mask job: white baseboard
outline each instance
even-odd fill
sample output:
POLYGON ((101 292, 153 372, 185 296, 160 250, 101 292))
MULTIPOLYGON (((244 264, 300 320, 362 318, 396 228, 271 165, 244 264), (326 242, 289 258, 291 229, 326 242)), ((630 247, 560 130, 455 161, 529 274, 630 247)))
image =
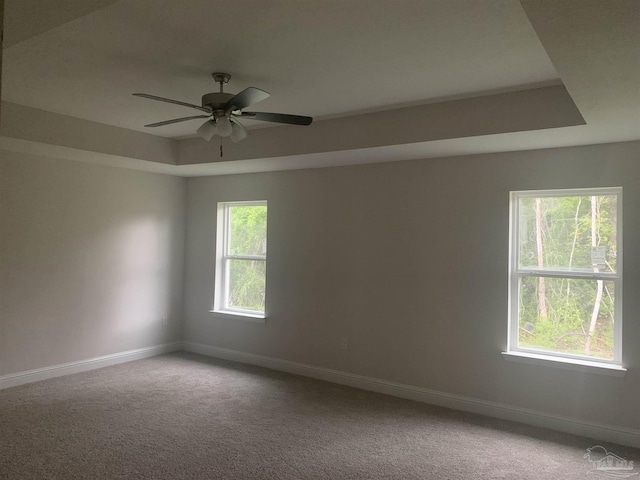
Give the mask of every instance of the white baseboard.
POLYGON ((469 412, 563 432, 609 442, 640 448, 640 430, 588 422, 567 417, 552 415, 536 411, 427 389, 315 366, 221 348, 198 343, 184 341, 183 350, 208 356, 250 364, 336 383, 457 410, 469 412))
POLYGON ((310 365, 236 351, 193 342, 178 342, 142 348, 99 357, 2 376, 0 376, 0 390, 19 385, 151 357, 175 351, 183 350, 208 356, 250 364, 354 387, 439 406, 517 422, 609 442, 640 448, 640 430, 583 421, 567 417, 552 415, 536 411, 427 389, 310 365))
POLYGON ((175 351, 182 350, 182 341, 142 348, 93 358, 64 364, 57 365, 1 376, 0 377, 0 389, 12 387, 28 383, 86 371, 159 355, 175 351))

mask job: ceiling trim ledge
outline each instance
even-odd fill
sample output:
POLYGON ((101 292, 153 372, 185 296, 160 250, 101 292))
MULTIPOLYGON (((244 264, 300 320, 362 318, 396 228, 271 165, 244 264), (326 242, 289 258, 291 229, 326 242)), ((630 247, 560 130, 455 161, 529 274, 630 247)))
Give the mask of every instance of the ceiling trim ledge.
POLYGON ((0 150, 2 150, 36 156, 56 159, 77 161, 99 165, 143 171, 154 173, 174 175, 181 176, 178 166, 171 165, 128 157, 120 156, 50 144, 9 137, 0 135, 0 150))
POLYGON ((585 121, 563 85, 552 86, 476 97, 318 121, 306 128, 290 126, 254 129, 248 140, 235 144, 228 144, 222 159, 219 154, 219 138, 206 142, 199 138, 184 139, 179 141, 178 164, 184 165, 335 152, 448 140, 526 131, 534 131, 584 125, 585 121))
POLYGON ((168 165, 177 165, 177 141, 140 132, 41 110, 8 102, 1 102, 1 117, 0 136, 48 145, 52 147, 65 147, 72 150, 90 152, 94 154, 128 158, 135 160, 168 165))

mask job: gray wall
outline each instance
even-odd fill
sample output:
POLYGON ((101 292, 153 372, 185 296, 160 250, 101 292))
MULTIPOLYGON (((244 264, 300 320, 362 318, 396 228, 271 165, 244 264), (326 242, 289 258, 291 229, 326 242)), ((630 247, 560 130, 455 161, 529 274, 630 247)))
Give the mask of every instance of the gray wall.
POLYGON ((179 178, 0 151, 0 375, 18 372, 180 340, 184 246, 186 181, 179 178), (163 328, 161 318, 169 317, 169 325, 163 328))
POLYGON ((640 142, 628 143, 311 170, 188 179, 187 186, 187 229, 184 340, 325 367, 588 421, 640 429, 637 404, 640 393, 640 276, 640 142), (630 370, 623 378, 504 361, 500 353, 506 348, 508 244, 508 196, 509 190, 624 186, 624 363, 630 370), (269 244, 267 282, 267 321, 265 325, 211 316, 215 253, 216 201, 266 199, 269 203, 269 244), (349 349, 340 350, 340 337, 349 337, 349 349))

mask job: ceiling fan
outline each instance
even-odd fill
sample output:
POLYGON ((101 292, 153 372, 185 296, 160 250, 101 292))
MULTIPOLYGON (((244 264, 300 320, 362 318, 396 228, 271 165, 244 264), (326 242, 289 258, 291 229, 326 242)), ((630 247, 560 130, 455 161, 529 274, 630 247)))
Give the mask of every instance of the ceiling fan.
POLYGON ((222 137, 228 137, 235 143, 247 137, 249 132, 238 119, 243 118, 276 123, 307 126, 312 123, 313 117, 285 114, 261 112, 248 112, 243 109, 268 98, 270 94, 258 88, 250 87, 234 95, 223 91, 224 85, 228 83, 231 77, 228 73, 216 72, 212 74, 214 81, 219 84, 219 92, 208 93, 202 96, 202 106, 142 93, 133 93, 134 96, 190 107, 205 113, 204 114, 173 119, 145 125, 145 127, 157 127, 202 118, 208 118, 196 131, 199 136, 208 141, 216 134, 222 137))

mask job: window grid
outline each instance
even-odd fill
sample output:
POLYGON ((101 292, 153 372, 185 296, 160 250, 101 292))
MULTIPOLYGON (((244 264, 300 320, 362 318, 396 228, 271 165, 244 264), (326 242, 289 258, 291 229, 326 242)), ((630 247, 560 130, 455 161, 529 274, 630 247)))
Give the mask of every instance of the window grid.
POLYGON ((602 188, 526 191, 511 192, 510 197, 511 214, 510 229, 510 262, 508 341, 508 351, 527 353, 546 356, 550 359, 569 359, 616 365, 622 365, 622 248, 622 187, 602 188), (531 198, 585 196, 603 196, 605 195, 616 196, 616 272, 604 272, 565 270, 561 268, 548 267, 543 270, 521 266, 520 257, 520 223, 519 200, 527 197, 531 198), (614 338, 613 359, 609 359, 522 347, 519 346, 519 316, 521 284, 524 277, 543 278, 577 279, 613 281, 615 290, 613 319, 614 323, 614 338))
POLYGON ((230 279, 231 270, 230 265, 231 261, 244 261, 263 262, 266 264, 266 253, 263 255, 234 255, 230 253, 231 235, 231 208, 235 207, 250 206, 263 206, 267 207, 267 201, 242 201, 240 202, 222 202, 218 203, 218 238, 216 278, 216 287, 214 295, 214 311, 220 313, 225 313, 257 317, 264 317, 265 311, 242 308, 230 305, 230 279))

